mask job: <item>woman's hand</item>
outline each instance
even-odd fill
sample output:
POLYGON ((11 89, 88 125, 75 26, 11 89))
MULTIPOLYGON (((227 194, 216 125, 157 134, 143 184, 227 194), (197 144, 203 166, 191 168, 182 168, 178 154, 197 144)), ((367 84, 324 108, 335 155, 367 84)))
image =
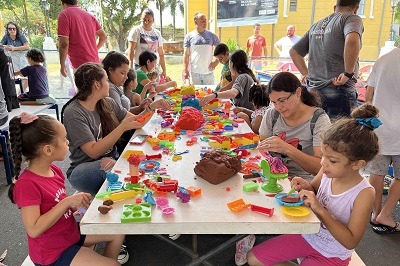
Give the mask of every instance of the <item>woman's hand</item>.
POLYGON ((291 186, 295 188, 296 191, 306 190, 310 190, 308 189, 312 188, 311 184, 307 181, 300 177, 296 177, 298 176, 294 177, 293 178, 291 182, 291 186))
POLYGON ((158 100, 157 100, 150 104, 151 109, 160 109, 167 110, 171 109, 171 105, 170 101, 169 101, 165 99, 160 99, 158 100))
POLYGON ((287 148, 291 145, 284 141, 280 138, 276 136, 272 136, 260 142, 260 143, 257 148, 261 150, 266 150, 282 154, 287 154, 287 148))
POLYGON ((157 84, 156 82, 148 82, 143 88, 143 90, 148 91, 155 91, 155 86, 156 88, 157 84))
POLYGON ((203 106, 207 105, 211 100, 215 99, 216 95, 215 97, 215 94, 211 93, 213 94, 210 94, 206 95, 200 99, 200 105, 203 106))
POLYGON ((246 113, 242 112, 240 112, 236 114, 238 118, 241 118, 247 121, 249 121, 249 117, 246 113))
POLYGON ((170 82, 166 82, 166 83, 168 87, 168 88, 173 87, 177 87, 177 82, 175 81, 168 81, 170 82))
POLYGON ((77 210, 81 207, 87 209, 88 209, 89 206, 92 198, 90 193, 79 192, 79 193, 72 195, 64 199, 68 201, 68 203, 69 207, 73 210, 77 210))
POLYGON ((132 129, 137 129, 142 127, 143 126, 141 122, 138 121, 139 117, 140 118, 142 117, 139 115, 129 115, 129 116, 123 119, 120 125, 123 129, 124 131, 132 129))

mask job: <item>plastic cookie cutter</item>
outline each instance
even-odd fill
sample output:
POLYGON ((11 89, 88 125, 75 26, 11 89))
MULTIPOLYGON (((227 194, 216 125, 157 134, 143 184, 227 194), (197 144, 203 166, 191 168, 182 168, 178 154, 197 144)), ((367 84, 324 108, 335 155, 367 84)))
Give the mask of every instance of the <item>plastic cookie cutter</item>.
POLYGON ((261 213, 270 216, 268 217, 272 217, 272 216, 274 212, 274 208, 267 208, 255 205, 250 204, 250 210, 253 211, 261 213))
POLYGON ((241 211, 250 205, 251 204, 246 204, 243 199, 239 199, 239 200, 234 201, 227 204, 228 208, 233 212, 237 212, 241 211))
POLYGON ((168 215, 174 213, 175 209, 174 208, 169 206, 169 202, 167 198, 163 197, 157 197, 156 202, 157 207, 159 207, 164 215, 168 215))

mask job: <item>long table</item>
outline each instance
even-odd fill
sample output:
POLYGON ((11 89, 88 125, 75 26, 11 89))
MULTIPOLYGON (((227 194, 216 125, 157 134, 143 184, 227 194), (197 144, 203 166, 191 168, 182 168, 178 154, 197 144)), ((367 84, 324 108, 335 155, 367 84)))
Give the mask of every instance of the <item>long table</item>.
MULTIPOLYGON (((201 146, 208 147, 207 142, 202 142, 198 136, 198 143, 192 146, 186 146, 186 141, 190 138, 184 134, 179 140, 175 140, 175 149, 178 153, 189 149, 189 153, 182 155, 182 160, 174 162, 171 155, 164 155, 160 161, 161 167, 165 167, 171 178, 178 180, 179 186, 186 187, 192 186, 201 189, 201 195, 193 198, 187 203, 183 203, 173 193, 161 194, 169 200, 169 206, 175 208, 175 213, 168 215, 163 215, 160 209, 154 206, 151 211, 151 222, 121 223, 122 206, 126 204, 135 203, 135 199, 129 199, 113 203, 113 209, 106 215, 100 213, 97 209, 102 203, 102 199, 94 199, 80 223, 81 233, 86 234, 192 234, 254 234, 315 233, 319 231, 320 222, 312 211, 307 217, 293 217, 283 214, 280 209, 281 207, 274 198, 269 196, 260 188, 255 192, 244 192, 242 187, 245 183, 254 181, 243 179, 240 173, 226 181, 215 186, 195 175, 193 170, 200 157, 201 146), (227 203, 243 198, 246 203, 276 209, 272 217, 248 210, 248 209, 235 213, 228 209, 227 203)), ((139 134, 145 134, 156 136, 162 129, 159 124, 161 118, 155 114, 148 124, 143 128, 136 131, 133 137, 139 134)), ((126 158, 121 156, 116 163, 112 171, 120 172, 119 181, 129 175, 129 165, 126 158)), ((141 150, 146 154, 152 155, 162 152, 153 150, 148 142, 141 145, 128 144, 124 152, 128 150, 141 150)), ((235 129, 236 133, 250 132, 250 128, 244 123, 235 129)), ((278 181, 284 188, 286 192, 290 190, 290 184, 288 179, 278 181)), ((238 235, 225 244, 229 245, 240 239, 244 235, 238 235)), ((105 191, 108 184, 106 180, 99 192, 105 191)), ((190 254, 190 250, 184 250, 195 259, 197 256, 195 251, 190 254)), ((252 150, 252 156, 258 154, 258 150, 252 150)), ((195 264, 202 262, 205 258, 197 260, 195 264)), ((178 245, 171 240, 172 245, 178 245)), ((155 194, 154 199, 159 195, 155 194)), ((192 249, 196 249, 195 244, 192 249)))

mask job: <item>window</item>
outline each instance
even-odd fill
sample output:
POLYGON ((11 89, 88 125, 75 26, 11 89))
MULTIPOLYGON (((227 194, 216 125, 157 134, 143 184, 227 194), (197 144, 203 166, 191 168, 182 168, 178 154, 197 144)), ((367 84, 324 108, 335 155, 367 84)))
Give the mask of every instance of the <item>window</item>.
POLYGON ((291 12, 295 12, 297 9, 297 0, 290 0, 290 6, 289 11, 291 12))
POLYGON ((357 12, 357 15, 362 16, 364 16, 365 2, 365 0, 361 0, 359 4, 359 8, 357 12))

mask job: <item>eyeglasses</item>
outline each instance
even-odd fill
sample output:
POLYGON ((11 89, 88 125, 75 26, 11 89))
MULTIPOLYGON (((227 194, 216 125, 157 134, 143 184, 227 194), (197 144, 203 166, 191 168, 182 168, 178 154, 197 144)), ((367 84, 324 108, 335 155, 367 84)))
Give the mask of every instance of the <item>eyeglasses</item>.
POLYGON ((15 28, 6 28, 10 31, 15 31, 17 29, 15 28))
POLYGON ((288 100, 294 93, 292 93, 287 97, 285 97, 277 99, 277 101, 276 102, 272 101, 270 102, 276 106, 280 104, 281 104, 281 105, 286 103, 288 100))

